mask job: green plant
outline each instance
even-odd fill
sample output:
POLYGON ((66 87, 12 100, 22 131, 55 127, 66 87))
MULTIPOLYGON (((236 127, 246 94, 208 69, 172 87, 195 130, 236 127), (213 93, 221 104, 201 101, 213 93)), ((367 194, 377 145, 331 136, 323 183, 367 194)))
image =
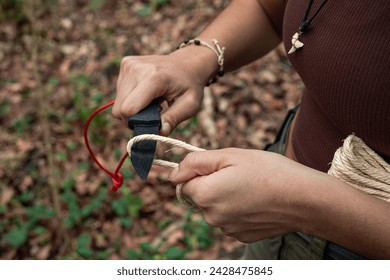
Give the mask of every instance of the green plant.
POLYGON ((54 211, 50 208, 49 208, 42 204, 37 203, 29 207, 26 208, 26 216, 25 221, 22 219, 18 219, 14 221, 14 225, 12 229, 6 233, 4 235, 1 241, 7 244, 16 249, 17 249, 24 245, 28 240, 28 235, 30 230, 37 228, 40 222, 52 218, 54 215, 54 211))
POLYGON ((125 228, 130 228, 132 224, 132 219, 138 218, 139 212, 143 205, 143 201, 137 196, 133 194, 126 188, 122 188, 122 195, 120 198, 113 200, 111 204, 113 211, 119 218, 121 225, 125 228))
POLYGON ((62 193, 61 198, 63 201, 67 203, 68 209, 68 213, 65 219, 64 223, 67 228, 71 228, 78 223, 81 219, 80 210, 77 199, 73 191, 72 190, 76 183, 76 182, 73 176, 71 175, 63 181, 62 187, 64 188, 64 192, 62 193))
POLYGON ((25 19, 26 15, 24 9, 25 4, 26 0, 2 0, 0 3, 0 21, 5 20, 13 20, 20 21, 25 19))
POLYGON ((190 135, 192 132, 193 134, 193 129, 197 127, 198 123, 197 117, 195 116, 194 116, 186 122, 179 126, 175 128, 174 133, 180 135, 190 135))
POLYGON ((102 188, 101 188, 96 196, 87 204, 81 208, 80 214, 82 218, 86 218, 99 211, 101 206, 106 199, 106 190, 102 188))
POLYGON ((90 0, 89 3, 89 7, 93 10, 94 10, 98 9, 102 7, 104 3, 104 0, 90 0))
POLYGON ((145 242, 140 244, 138 249, 134 250, 127 250, 126 257, 131 260, 181 260, 186 258, 187 251, 176 246, 170 246, 166 251, 160 252, 161 244, 154 246, 147 242, 145 242))
POLYGON ((64 180, 62 186, 64 190, 60 198, 67 204, 68 212, 67 216, 65 218, 65 226, 68 228, 72 228, 88 218, 94 214, 98 213, 102 205, 107 198, 106 191, 104 188, 100 188, 96 196, 92 197, 90 201, 84 205, 85 206, 80 207, 78 199, 73 190, 77 181, 74 178, 75 174, 70 174, 70 176, 64 180))
POLYGON ((192 219, 193 211, 188 211, 185 216, 185 223, 183 227, 185 234, 184 240, 184 244, 191 249, 199 249, 203 250, 211 247, 214 243, 214 229, 207 224, 204 219, 196 220, 192 219))
POLYGON ((16 132, 19 134, 25 133, 27 131, 31 129, 32 125, 32 118, 30 113, 26 113, 25 115, 18 119, 17 119, 13 122, 13 126, 16 132))
POLYGON ((10 104, 9 100, 5 99, 6 100, 2 100, 0 104, 0 116, 7 116, 9 114, 10 110, 10 104))
POLYGON ((5 234, 2 240, 4 242, 10 245, 14 248, 16 249, 20 247, 24 244, 26 243, 28 235, 29 228, 28 224, 17 224, 14 229, 5 234))
POLYGON ((94 253, 92 249, 91 248, 91 237, 87 234, 84 233, 77 237, 77 244, 76 251, 80 256, 86 259, 90 259, 93 257, 94 253))
POLYGON ((148 3, 146 3, 140 8, 136 10, 136 14, 140 16, 145 16, 143 17, 149 16, 154 12, 158 10, 169 2, 168 0, 149 0, 148 3))

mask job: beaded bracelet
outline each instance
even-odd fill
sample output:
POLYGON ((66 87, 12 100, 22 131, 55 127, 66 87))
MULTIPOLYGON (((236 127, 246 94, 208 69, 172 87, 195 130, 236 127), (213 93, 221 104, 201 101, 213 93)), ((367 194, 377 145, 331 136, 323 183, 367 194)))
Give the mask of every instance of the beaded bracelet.
POLYGON ((194 44, 198 46, 204 46, 212 50, 217 56, 217 60, 219 67, 219 69, 216 76, 210 79, 206 85, 207 86, 218 81, 218 78, 223 76, 224 74, 224 55, 225 47, 221 47, 219 43, 216 39, 212 39, 215 46, 215 48, 206 42, 201 40, 197 38, 193 39, 186 39, 183 43, 178 46, 178 50, 192 44, 194 44))

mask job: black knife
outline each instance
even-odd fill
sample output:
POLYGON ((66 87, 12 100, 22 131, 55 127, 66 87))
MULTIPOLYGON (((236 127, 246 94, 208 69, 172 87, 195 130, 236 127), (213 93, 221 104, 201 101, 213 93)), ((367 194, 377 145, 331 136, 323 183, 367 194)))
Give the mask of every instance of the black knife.
MULTIPOLYGON (((160 107, 160 103, 158 99, 155 99, 145 108, 135 115, 128 119, 128 127, 133 130, 133 137, 144 134, 158 134, 161 127, 160 107)), ((146 180, 152 165, 156 149, 156 141, 149 140, 145 140, 134 144, 131 149, 131 161, 135 170, 140 177, 144 180, 146 180)))

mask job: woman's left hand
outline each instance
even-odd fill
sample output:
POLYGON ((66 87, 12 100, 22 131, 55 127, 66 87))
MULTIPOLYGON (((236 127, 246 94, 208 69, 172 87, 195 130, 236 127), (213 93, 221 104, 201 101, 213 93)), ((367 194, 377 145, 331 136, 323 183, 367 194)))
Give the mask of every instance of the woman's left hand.
POLYGON ((206 222, 212 226, 221 228, 223 233, 246 243, 295 231, 300 231, 303 224, 302 205, 301 201, 305 199, 305 181, 313 179, 321 173, 308 168, 278 154, 263 151, 230 148, 219 150, 190 153, 171 174, 170 180, 176 184, 185 182, 183 193, 189 197, 201 208, 206 222))

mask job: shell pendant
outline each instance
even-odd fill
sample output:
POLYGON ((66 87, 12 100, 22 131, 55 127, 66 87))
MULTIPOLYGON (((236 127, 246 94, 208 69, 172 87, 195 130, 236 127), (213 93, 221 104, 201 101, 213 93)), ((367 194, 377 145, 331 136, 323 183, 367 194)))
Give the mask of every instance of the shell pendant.
POLYGON ((292 54, 293 53, 297 50, 303 47, 304 45, 299 39, 300 34, 301 36, 301 32, 296 32, 292 37, 291 43, 292 41, 292 46, 288 53, 288 54, 292 54))

